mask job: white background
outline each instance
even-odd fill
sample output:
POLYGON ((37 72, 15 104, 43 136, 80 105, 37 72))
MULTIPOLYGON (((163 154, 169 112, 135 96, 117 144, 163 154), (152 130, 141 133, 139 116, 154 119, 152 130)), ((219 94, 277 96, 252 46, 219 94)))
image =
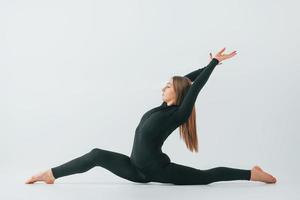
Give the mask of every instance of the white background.
POLYGON ((202 169, 223 166, 249 169, 256 164, 279 179, 275 185, 264 187, 268 184, 246 183, 241 187, 235 183, 217 183, 201 190, 191 186, 185 189, 194 188, 195 192, 178 189, 166 193, 160 186, 145 192, 158 194, 150 198, 166 198, 168 194, 180 198, 185 192, 195 196, 239 198, 246 194, 251 198, 296 198, 300 196, 295 190, 298 186, 299 172, 299 81, 300 75, 299 44, 299 3, 295 1, 239 1, 235 0, 219 1, 197 1, 151 0, 69 1, 65 0, 39 1, 8 1, 0 0, 0 117, 1 121, 0 134, 1 175, 5 181, 0 185, 10 189, 2 190, 1 194, 15 199, 41 193, 45 188, 48 197, 57 197, 59 189, 68 198, 100 197, 98 193, 102 189, 108 197, 120 198, 116 191, 123 191, 122 198, 142 197, 147 186, 142 189, 102 168, 94 168, 85 173, 57 179, 57 184, 52 186, 43 185, 37 190, 23 183, 30 176, 38 172, 61 164, 86 153, 96 147, 130 155, 136 126, 144 112, 161 104, 161 90, 172 75, 184 75, 209 63, 209 51, 214 54, 225 46, 226 52, 237 51, 237 56, 217 66, 196 100, 199 153, 191 153, 179 137, 179 129, 175 130, 167 139, 162 149, 174 162, 202 169), (57 187, 61 183, 79 183, 83 186, 69 185, 57 187), (111 181, 110 191, 102 188, 111 181), (116 183, 124 183, 120 188, 116 189, 116 183), (83 184, 96 183, 92 187, 83 184), (126 187, 130 187, 130 193, 126 193, 126 187))

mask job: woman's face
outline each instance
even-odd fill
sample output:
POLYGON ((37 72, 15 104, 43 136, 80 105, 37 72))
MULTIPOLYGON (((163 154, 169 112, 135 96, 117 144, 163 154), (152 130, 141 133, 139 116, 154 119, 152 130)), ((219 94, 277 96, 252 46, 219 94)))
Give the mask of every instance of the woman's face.
POLYGON ((171 101, 175 102, 176 95, 174 94, 176 94, 173 86, 173 82, 172 77, 167 83, 165 87, 162 90, 162 97, 163 101, 168 102, 173 102, 171 101))

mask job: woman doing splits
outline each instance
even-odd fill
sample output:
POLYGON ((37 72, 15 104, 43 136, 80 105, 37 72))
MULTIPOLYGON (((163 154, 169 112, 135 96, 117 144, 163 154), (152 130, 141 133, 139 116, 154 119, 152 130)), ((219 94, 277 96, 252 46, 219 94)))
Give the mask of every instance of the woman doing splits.
POLYGON ((224 53, 225 47, 214 56, 210 55, 210 61, 207 66, 191 72, 184 76, 173 76, 162 90, 162 97, 163 101, 160 105, 149 110, 142 117, 135 131, 134 143, 132 149, 130 157, 120 153, 98 148, 94 148, 85 154, 61 165, 54 167, 30 177, 25 183, 30 184, 38 181, 42 181, 48 184, 53 184, 55 179, 78 173, 82 173, 87 171, 94 167, 99 166, 108 170, 114 174, 120 177, 136 183, 147 183, 151 182, 168 183, 178 185, 201 185, 221 181, 243 180, 252 181, 259 181, 267 183, 276 183, 276 178, 256 165, 249 169, 241 169, 225 167, 219 167, 203 170, 171 162, 170 158, 161 149, 164 142, 171 133, 178 127, 181 138, 183 138, 187 148, 192 152, 198 152, 198 145, 196 129, 195 101, 199 93, 209 78, 215 67, 223 61, 236 55, 236 51, 226 54, 224 53))

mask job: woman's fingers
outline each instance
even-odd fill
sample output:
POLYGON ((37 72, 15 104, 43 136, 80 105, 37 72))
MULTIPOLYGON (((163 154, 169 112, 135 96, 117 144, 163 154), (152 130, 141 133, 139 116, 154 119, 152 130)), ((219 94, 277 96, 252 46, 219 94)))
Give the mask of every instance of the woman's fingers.
POLYGON ((229 56, 237 54, 236 53, 236 51, 234 51, 228 54, 224 54, 222 55, 229 56))
POLYGON ((234 51, 229 54, 224 54, 221 56, 224 56, 224 58, 230 58, 236 55, 236 51, 234 51))
POLYGON ((234 56, 235 54, 236 56, 236 51, 234 51, 230 53, 229 56, 230 58, 234 56))
POLYGON ((236 55, 236 51, 234 51, 229 54, 229 55, 233 56, 236 55))
POLYGON ((224 46, 224 48, 220 50, 217 54, 220 55, 224 52, 226 48, 224 46))

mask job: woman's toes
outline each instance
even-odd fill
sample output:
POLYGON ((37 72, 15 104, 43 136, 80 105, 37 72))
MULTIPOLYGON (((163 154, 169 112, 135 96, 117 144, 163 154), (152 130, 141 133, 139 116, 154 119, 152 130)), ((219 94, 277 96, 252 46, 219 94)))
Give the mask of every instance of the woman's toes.
POLYGON ((262 179, 261 180, 266 183, 275 183, 276 182, 276 178, 269 174, 263 171, 264 172, 260 172, 262 173, 261 177, 262 179))
POLYGON ((32 183, 31 180, 32 179, 27 179, 25 182, 25 184, 29 184, 32 183))
POLYGON ((276 183, 277 181, 277 179, 273 176, 272 175, 268 183, 276 183))
POLYGON ((24 182, 27 184, 31 184, 35 182, 35 177, 33 176, 31 177, 24 182))

